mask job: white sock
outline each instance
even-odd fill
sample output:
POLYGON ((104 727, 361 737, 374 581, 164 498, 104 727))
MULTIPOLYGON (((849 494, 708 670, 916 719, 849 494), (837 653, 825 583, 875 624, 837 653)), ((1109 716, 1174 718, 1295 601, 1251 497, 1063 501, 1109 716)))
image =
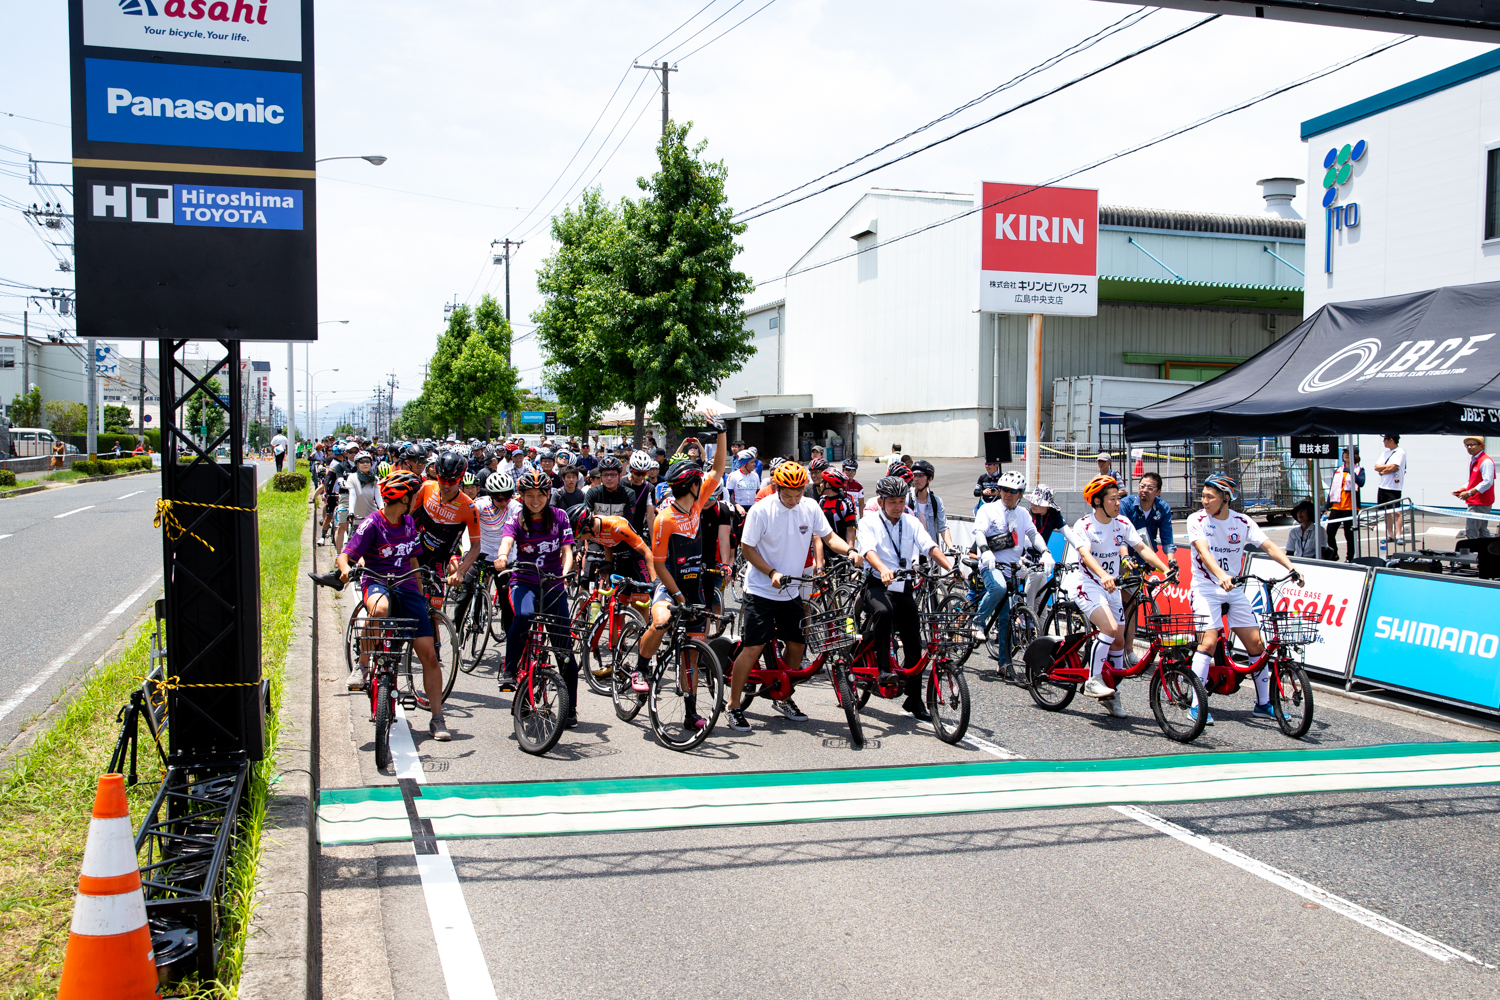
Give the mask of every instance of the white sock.
POLYGON ((1253 677, 1256 693, 1257 706, 1269 703, 1270 668, 1266 667, 1255 673, 1253 677))
POLYGON ((1208 680, 1210 669, 1212 665, 1212 658, 1210 654, 1199 652, 1195 652, 1193 659, 1193 667, 1200 680, 1206 684, 1208 680))
POLYGON ((1090 676, 1097 677, 1101 675, 1105 659, 1109 654, 1109 647, 1104 641, 1096 641, 1091 657, 1090 676))

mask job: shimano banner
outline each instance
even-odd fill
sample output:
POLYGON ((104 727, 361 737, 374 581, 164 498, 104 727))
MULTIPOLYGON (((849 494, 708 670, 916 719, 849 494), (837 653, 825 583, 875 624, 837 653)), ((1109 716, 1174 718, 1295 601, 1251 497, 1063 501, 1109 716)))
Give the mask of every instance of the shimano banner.
POLYGON ((1373 581, 1354 668, 1353 678, 1493 709, 1500 706, 1500 585, 1474 580, 1461 581, 1425 574, 1377 569, 1373 581))
POLYGON ((1129 440, 1140 441, 1243 435, 1329 435, 1378 432, 1410 434, 1500 434, 1500 281, 1451 287, 1376 299, 1329 304, 1277 342, 1225 374, 1163 402, 1124 413, 1124 427, 1129 440))

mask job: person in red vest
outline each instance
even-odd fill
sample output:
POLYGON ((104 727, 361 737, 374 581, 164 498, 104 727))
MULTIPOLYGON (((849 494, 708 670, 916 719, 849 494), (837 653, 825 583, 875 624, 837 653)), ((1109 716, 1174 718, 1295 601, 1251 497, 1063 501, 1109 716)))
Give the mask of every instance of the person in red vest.
MULTIPOLYGON (((1466 488, 1454 491, 1453 495, 1464 500, 1470 513, 1487 515, 1491 513, 1494 501, 1495 473, 1494 461, 1484 451, 1485 439, 1480 436, 1466 436, 1464 440, 1465 447, 1471 457, 1468 484, 1466 488)), ((1488 519, 1477 517, 1466 518, 1465 538, 1491 537, 1492 533, 1488 519)))

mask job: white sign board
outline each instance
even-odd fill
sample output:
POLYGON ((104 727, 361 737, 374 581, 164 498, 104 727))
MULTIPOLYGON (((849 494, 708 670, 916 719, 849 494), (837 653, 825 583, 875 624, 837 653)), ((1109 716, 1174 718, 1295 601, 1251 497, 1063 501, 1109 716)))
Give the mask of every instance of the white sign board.
POLYGON ((298 62, 302 60, 301 0, 83 0, 84 45, 201 55, 228 56, 298 62))
POLYGON ((1082 316, 1097 316, 1097 241, 1098 195, 1096 190, 982 182, 980 308, 982 312, 1082 316))
MULTIPOLYGON (((1293 559, 1294 564, 1306 579, 1302 588, 1291 582, 1281 585, 1275 610, 1317 613, 1320 617, 1318 642, 1305 647, 1305 665, 1322 673, 1345 677, 1349 654, 1353 645, 1368 574, 1365 567, 1311 560, 1293 559)), ((1248 572, 1263 579, 1277 579, 1286 575, 1285 569, 1261 553, 1252 553, 1248 572)), ((1248 588, 1253 606, 1257 612, 1266 610, 1264 588, 1248 588)))

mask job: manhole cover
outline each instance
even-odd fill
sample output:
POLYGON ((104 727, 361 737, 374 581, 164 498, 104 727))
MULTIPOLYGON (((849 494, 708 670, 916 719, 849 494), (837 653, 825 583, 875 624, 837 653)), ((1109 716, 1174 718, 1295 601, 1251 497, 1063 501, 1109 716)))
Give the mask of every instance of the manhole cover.
POLYGON ((450 766, 450 761, 446 760, 436 760, 423 758, 422 763, 423 771, 427 773, 444 772, 448 770, 450 766))
POLYGON ((879 749, 881 744, 879 739, 868 739, 859 747, 854 747, 850 740, 843 738, 824 738, 821 743, 825 748, 840 749, 848 749, 853 748, 867 750, 879 749))

